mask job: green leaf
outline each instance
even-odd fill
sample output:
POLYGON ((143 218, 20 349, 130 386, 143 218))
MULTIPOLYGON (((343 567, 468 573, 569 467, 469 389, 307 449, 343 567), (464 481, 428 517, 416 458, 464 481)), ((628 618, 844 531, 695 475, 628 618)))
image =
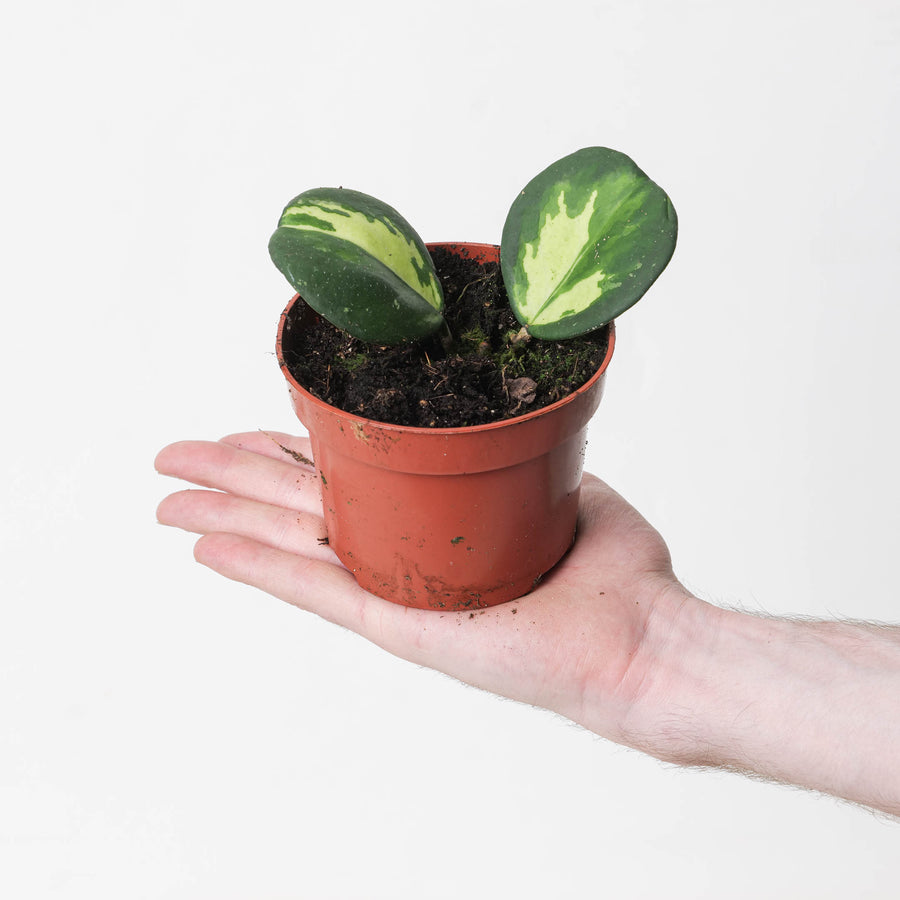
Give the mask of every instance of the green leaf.
POLYGON ((512 205, 503 229, 501 244, 501 269, 513 311, 530 333, 539 338, 560 339, 587 333, 610 321, 637 302, 663 270, 674 252, 677 234, 677 215, 666 193, 643 173, 629 157, 610 148, 586 148, 557 161, 529 182, 512 205))
POLYGON ((305 191, 288 204, 269 243, 270 257, 292 286, 310 306, 336 326, 367 342, 390 344, 421 338, 435 331, 442 324, 443 294, 430 256, 421 238, 398 212, 381 201, 360 192, 338 188, 321 188, 305 191))

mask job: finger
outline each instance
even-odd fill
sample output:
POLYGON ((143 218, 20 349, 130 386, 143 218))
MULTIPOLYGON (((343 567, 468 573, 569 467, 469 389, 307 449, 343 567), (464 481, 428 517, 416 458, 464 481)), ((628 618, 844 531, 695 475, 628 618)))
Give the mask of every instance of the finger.
POLYGON ((159 453, 155 462, 157 470, 162 474, 180 478, 203 487, 211 488, 277 506, 315 513, 321 509, 321 497, 318 477, 310 470, 292 462, 277 460, 221 442, 184 441, 170 445, 159 453))
POLYGON ((309 438, 302 438, 278 432, 259 429, 255 432, 239 433, 226 436, 220 439, 221 443, 227 444, 277 460, 293 462, 309 470, 315 470, 309 438))
POLYGON ((592 555, 596 561, 597 548, 602 547, 609 551, 605 555, 605 565, 617 564, 631 571, 642 566, 651 575, 672 574, 672 561, 667 546, 659 533, 638 511, 610 486, 595 476, 586 473, 583 481, 576 540, 572 554, 577 560, 592 555))
POLYGON ((239 535, 212 533, 201 538, 195 546, 194 555, 197 561, 230 579, 256 587, 284 601, 358 633, 396 655, 408 658, 419 639, 425 617, 434 614, 401 606, 378 597, 362 589, 348 570, 322 560, 295 554, 239 535))
POLYGON ((643 517, 619 494, 605 482, 586 472, 583 478, 578 523, 579 535, 597 535, 615 528, 617 523, 623 518, 644 523, 643 517))
POLYGON ((243 536, 282 550, 337 564, 337 556, 329 549, 326 530, 320 515, 282 508, 224 493, 199 490, 186 490, 169 495, 158 507, 157 518, 160 523, 198 534, 222 532, 243 536))

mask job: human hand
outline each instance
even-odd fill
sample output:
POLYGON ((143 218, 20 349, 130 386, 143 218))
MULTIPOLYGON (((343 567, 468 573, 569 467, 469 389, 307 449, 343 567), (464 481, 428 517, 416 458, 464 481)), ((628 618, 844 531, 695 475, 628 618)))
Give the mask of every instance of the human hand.
POLYGON ((483 689, 560 713, 604 737, 679 764, 725 767, 820 790, 900 816, 900 768, 892 764, 900 735, 895 699, 900 695, 900 628, 760 617, 716 608, 692 596, 675 580, 667 548, 655 530, 611 488, 589 474, 584 477, 576 542, 568 554, 529 595, 485 610, 453 612, 411 609, 363 591, 327 545, 319 489, 308 440, 251 432, 212 442, 181 442, 165 448, 155 460, 159 471, 209 489, 178 491, 160 503, 158 521, 203 535, 194 547, 197 560, 229 578, 255 586, 290 603, 353 630, 396 655, 483 689))
POLYGON ((482 689, 556 711, 615 741, 626 742, 626 723, 646 673, 642 642, 656 603, 678 589, 667 548, 657 532, 611 488, 590 474, 584 477, 576 542, 566 557, 526 597, 484 610, 451 612, 412 609, 382 599, 362 590, 326 544, 318 477, 307 461, 311 454, 308 440, 281 434, 255 432, 230 436, 218 442, 179 442, 162 450, 155 463, 159 471, 211 490, 184 490, 167 497, 158 508, 159 522, 202 535, 195 548, 195 559, 226 577, 248 584, 354 631, 399 657, 443 672, 482 689))

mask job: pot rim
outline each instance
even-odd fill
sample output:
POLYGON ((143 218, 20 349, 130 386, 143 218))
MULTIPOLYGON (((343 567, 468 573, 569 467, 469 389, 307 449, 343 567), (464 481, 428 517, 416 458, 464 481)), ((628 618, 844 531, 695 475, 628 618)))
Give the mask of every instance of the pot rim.
MULTIPOLYGON (((276 340, 276 357, 282 372, 291 388, 303 394, 313 405, 337 414, 352 422, 377 426, 380 430, 412 435, 449 435, 461 433, 489 432, 523 423, 544 416, 573 402, 583 394, 588 392, 605 373, 611 360, 615 345, 615 319, 603 326, 608 329, 608 345, 603 361, 588 381, 565 397, 549 405, 525 414, 478 425, 453 427, 434 427, 399 425, 369 418, 348 412, 321 400, 306 389, 294 377, 285 362, 282 349, 284 327, 289 314, 300 297, 299 293, 295 293, 281 313, 276 340)), ((449 241, 447 242, 426 242, 426 248, 458 248, 468 250, 476 254, 499 249, 499 245, 486 243, 449 241)))

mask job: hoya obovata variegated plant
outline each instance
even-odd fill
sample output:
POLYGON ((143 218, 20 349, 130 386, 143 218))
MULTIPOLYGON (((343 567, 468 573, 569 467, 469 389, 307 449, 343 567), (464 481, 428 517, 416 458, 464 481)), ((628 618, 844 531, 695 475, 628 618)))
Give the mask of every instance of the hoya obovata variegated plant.
MULTIPOLYGON (((529 182, 513 202, 503 229, 500 254, 502 275, 514 314, 532 337, 557 340, 585 334, 606 324, 637 302, 666 266, 675 248, 678 221, 669 197, 624 154, 605 148, 586 148, 557 161, 529 182)), ((269 244, 271 258, 293 287, 310 306, 336 326, 369 343, 393 344, 425 337, 441 327, 444 300, 436 273, 424 242, 400 214, 382 201, 353 190, 321 188, 302 193, 287 205, 269 244)))

